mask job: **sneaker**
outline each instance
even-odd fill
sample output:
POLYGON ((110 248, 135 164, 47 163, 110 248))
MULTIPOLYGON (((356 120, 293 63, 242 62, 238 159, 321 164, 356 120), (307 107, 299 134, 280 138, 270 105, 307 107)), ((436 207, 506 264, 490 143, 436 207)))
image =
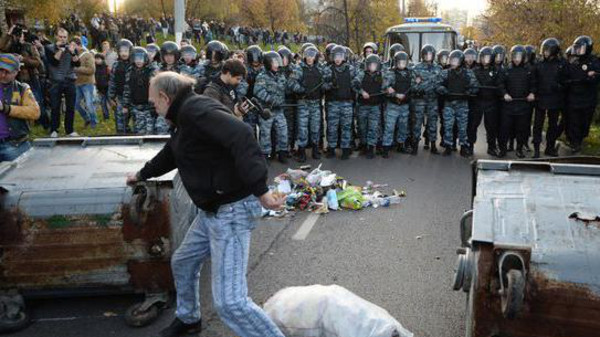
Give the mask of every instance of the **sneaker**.
POLYGON ((80 136, 77 132, 73 132, 69 134, 68 137, 80 137, 80 136))
POLYGON ((53 131, 50 135, 51 138, 56 138, 58 137, 58 133, 55 131, 53 131))
POLYGON ((201 320, 196 323, 188 324, 183 322, 176 317, 173 322, 166 328, 161 331, 159 337, 177 337, 182 336, 188 334, 199 334, 202 329, 201 320))

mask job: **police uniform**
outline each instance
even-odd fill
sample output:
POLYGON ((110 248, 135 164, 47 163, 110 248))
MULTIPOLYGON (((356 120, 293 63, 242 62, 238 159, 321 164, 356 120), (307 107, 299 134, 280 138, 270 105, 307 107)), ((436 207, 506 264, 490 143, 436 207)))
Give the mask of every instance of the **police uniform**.
POLYGON ((362 146, 366 146, 373 147, 377 145, 379 134, 381 111, 381 106, 384 100, 382 93, 384 73, 381 69, 373 73, 363 70, 359 70, 353 81, 353 88, 358 95, 358 118, 357 118, 360 142, 362 146), (362 96, 363 91, 368 93, 371 97, 365 100, 362 96))
POLYGON ((413 138, 415 143, 414 146, 417 147, 421 137, 421 132, 425 117, 427 120, 426 124, 427 126, 428 141, 435 143, 437 139, 438 107, 437 95, 436 90, 439 85, 440 75, 443 69, 437 64, 433 63, 421 62, 414 67, 415 77, 421 79, 420 83, 415 82, 413 99, 411 100, 413 105, 414 113, 413 138))
POLYGON ((565 82, 567 86, 568 118, 568 128, 567 132, 573 147, 576 151, 580 150, 584 138, 588 136, 589 131, 597 103, 597 86, 600 79, 600 75, 588 76, 588 72, 593 71, 600 74, 600 61, 595 57, 590 55, 580 56, 574 63, 567 65, 566 77, 565 82))
POLYGON ((555 155, 555 143, 561 132, 559 128, 559 115, 564 109, 564 97, 565 91, 562 85, 566 74, 566 61, 558 57, 553 57, 555 58, 543 60, 537 64, 535 69, 538 87, 537 92, 537 104, 535 112, 533 131, 533 143, 537 154, 542 138, 542 133, 546 117, 548 117, 548 126, 546 134, 546 155, 555 155))
POLYGON ((317 64, 310 66, 303 62, 300 66, 295 68, 289 79, 288 84, 292 92, 298 95, 297 126, 297 134, 296 145, 300 148, 306 148, 310 140, 313 147, 313 157, 317 155, 320 135, 321 119, 321 101, 323 94, 324 87, 328 74, 327 68, 317 64))
POLYGON ((116 130, 117 134, 122 134, 130 132, 129 125, 129 114, 126 115, 123 110, 124 107, 123 102, 123 96, 127 73, 132 65, 128 60, 122 60, 120 59, 115 62, 111 71, 108 90, 108 95, 109 99, 116 102, 117 104, 115 115, 116 130))
MULTIPOLYGON (((259 68, 255 68, 251 66, 247 66, 247 75, 245 79, 240 83, 236 89, 239 97, 245 97, 248 99, 254 98, 254 90, 255 82, 257 75, 262 71, 263 67, 262 64, 259 68)), ((251 127, 256 138, 256 129, 259 123, 259 117, 256 111, 251 111, 244 115, 243 120, 246 123, 251 127)))
POLYGON ((340 139, 340 147, 347 152, 351 149, 352 135, 353 107, 353 101, 355 94, 352 88, 352 81, 356 73, 355 67, 347 63, 337 66, 333 63, 330 67, 330 77, 329 89, 326 94, 327 110, 327 141, 329 149, 335 149, 338 145, 338 139, 340 139))
POLYGON ((521 150, 527 141, 529 130, 528 130, 531 107, 531 103, 526 101, 526 97, 531 93, 536 94, 536 86, 535 77, 531 72, 531 68, 526 65, 515 66, 511 63, 502 73, 499 79, 499 88, 501 97, 507 94, 511 96, 513 100, 510 102, 503 102, 502 109, 501 125, 499 139, 501 153, 505 155, 507 143, 512 132, 515 134, 517 141, 517 148, 521 150))
POLYGON ((149 135, 154 133, 155 121, 155 112, 153 104, 149 102, 148 98, 150 81, 152 77, 156 74, 158 70, 153 63, 140 68, 132 64, 126 76, 126 82, 124 87, 123 104, 134 118, 135 124, 135 133, 141 135, 149 135))
POLYGON ((271 132, 273 127, 275 127, 276 135, 276 152, 286 152, 288 148, 287 137, 287 126, 282 106, 285 102, 286 78, 281 72, 274 72, 264 69, 257 75, 254 87, 254 96, 260 100, 264 108, 270 109, 272 116, 268 119, 259 118, 260 132, 260 144, 263 155, 266 157, 270 156, 272 148, 271 139, 271 132))
POLYGON ((461 154, 467 155, 470 147, 467 135, 467 130, 469 115, 469 96, 477 93, 478 89, 478 85, 477 80, 471 69, 463 67, 458 67, 460 68, 443 70, 440 77, 440 85, 438 92, 445 96, 443 115, 444 124, 444 145, 447 149, 453 147, 453 134, 455 122, 458 127, 458 137, 461 147, 461 154))
POLYGON ((473 71, 480 87, 477 97, 474 100, 469 121, 468 134, 469 142, 472 148, 477 140, 477 131, 483 117, 486 136, 488 150, 488 154, 497 156, 499 130, 500 126, 500 116, 499 102, 498 79, 499 73, 495 66, 490 66, 478 65, 473 71))
POLYGON ((386 74, 383 88, 385 92, 390 88, 394 89, 394 95, 388 96, 387 105, 385 111, 385 122, 382 146, 387 147, 393 146, 394 134, 397 133, 397 140, 398 144, 404 144, 408 138, 409 132, 409 117, 410 113, 409 104, 409 97, 411 88, 416 84, 413 71, 409 69, 394 69, 386 74), (403 100, 399 100, 395 95, 400 94, 406 95, 403 100))

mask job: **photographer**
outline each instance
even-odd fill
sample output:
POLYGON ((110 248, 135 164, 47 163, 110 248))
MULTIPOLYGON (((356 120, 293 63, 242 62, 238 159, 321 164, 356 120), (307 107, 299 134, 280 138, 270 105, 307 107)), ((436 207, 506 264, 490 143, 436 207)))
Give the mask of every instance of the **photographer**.
POLYGON ((247 103, 241 103, 238 97, 235 89, 246 75, 246 70, 244 64, 238 60, 234 60, 233 59, 225 62, 220 76, 208 85, 203 94, 216 100, 226 106, 235 117, 241 120, 248 108, 247 103))
POLYGON ((36 47, 32 43, 37 37, 29 32, 23 25, 18 24, 13 26, 9 29, 8 34, 0 36, 0 51, 4 53, 9 53, 18 55, 19 60, 22 65, 17 77, 18 81, 29 84, 34 92, 40 87, 39 80, 39 69, 42 65, 42 61, 39 53, 36 47))
POLYGON ((58 137, 58 132, 60 124, 60 112, 62 97, 65 98, 66 108, 64 125, 66 134, 70 136, 79 136, 73 129, 74 115, 74 107, 76 92, 75 82, 76 76, 74 68, 79 66, 79 59, 77 55, 75 43, 67 43, 68 39, 68 32, 63 28, 58 28, 56 36, 56 43, 46 46, 45 52, 48 62, 48 77, 50 82, 50 86, 49 90, 51 102, 51 137, 58 137))

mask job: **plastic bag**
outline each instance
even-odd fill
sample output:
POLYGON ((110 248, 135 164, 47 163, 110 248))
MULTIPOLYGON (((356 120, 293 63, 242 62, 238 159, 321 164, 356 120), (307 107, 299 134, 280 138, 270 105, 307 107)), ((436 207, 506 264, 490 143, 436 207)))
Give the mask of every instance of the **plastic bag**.
POLYGON ((401 324, 384 309, 361 298, 343 287, 336 285, 325 286, 319 285, 314 285, 303 287, 293 287, 282 289, 274 295, 265 303, 264 308, 266 312, 287 337, 412 337, 412 333, 404 328, 401 324))
POLYGON ((332 210, 338 210, 339 208, 339 203, 337 198, 337 194, 335 190, 331 189, 326 193, 327 205, 328 203, 328 208, 332 210))
POLYGON ((347 209, 358 210, 362 208, 363 202, 366 200, 358 189, 352 187, 348 187, 342 191, 337 194, 339 205, 343 208, 347 209))

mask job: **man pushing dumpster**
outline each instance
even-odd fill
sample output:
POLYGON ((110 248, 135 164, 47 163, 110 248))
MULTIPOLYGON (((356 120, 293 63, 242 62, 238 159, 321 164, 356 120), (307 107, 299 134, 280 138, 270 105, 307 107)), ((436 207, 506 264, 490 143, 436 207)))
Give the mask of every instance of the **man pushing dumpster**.
POLYGON ((249 126, 230 115, 226 107, 213 99, 195 94, 193 88, 194 80, 173 72, 164 72, 153 78, 149 90, 149 100, 154 104, 157 113, 170 123, 174 131, 163 149, 138 172, 127 175, 127 183, 131 185, 178 169, 183 183, 194 204, 201 210, 192 223, 183 241, 172 257, 171 264, 177 295, 176 319, 159 333, 161 337, 173 337, 201 331, 201 318, 199 296, 199 275, 204 262, 210 257, 212 268, 212 285, 214 305, 222 320, 238 335, 244 337, 283 337, 282 333, 264 311, 249 298, 246 275, 251 232, 255 226, 255 218, 261 215, 262 208, 279 209, 286 200, 270 192, 267 186, 267 165, 249 126))

